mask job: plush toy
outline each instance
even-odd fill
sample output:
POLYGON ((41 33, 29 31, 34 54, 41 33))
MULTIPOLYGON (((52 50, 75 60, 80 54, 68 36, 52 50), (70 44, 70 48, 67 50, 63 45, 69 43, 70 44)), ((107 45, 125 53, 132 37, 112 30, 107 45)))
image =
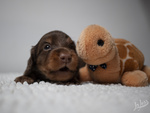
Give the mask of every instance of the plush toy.
POLYGON ((112 83, 122 83, 123 85, 130 86, 147 86, 150 82, 150 67, 146 66, 144 66, 144 56, 140 50, 136 48, 133 44, 126 40, 122 39, 114 39, 106 29, 100 26, 96 25, 90 25, 82 31, 77 43, 77 52, 79 56, 86 64, 86 66, 80 69, 80 80, 83 81, 92 81, 98 83, 105 83, 103 84, 112 83))

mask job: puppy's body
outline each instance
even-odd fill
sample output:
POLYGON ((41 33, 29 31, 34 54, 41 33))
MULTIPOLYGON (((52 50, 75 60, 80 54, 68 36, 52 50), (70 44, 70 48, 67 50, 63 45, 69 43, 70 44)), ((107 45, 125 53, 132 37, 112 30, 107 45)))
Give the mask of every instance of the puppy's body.
POLYGON ((28 61, 28 64, 23 76, 18 77, 14 80, 17 82, 21 82, 22 83, 26 81, 27 82, 30 84, 34 82, 43 81, 41 80, 45 81, 61 83, 75 82, 74 83, 78 81, 78 72, 79 68, 78 61, 79 60, 75 49, 75 45, 74 43, 68 35, 60 31, 53 31, 44 35, 40 40, 31 50, 31 55, 28 61))

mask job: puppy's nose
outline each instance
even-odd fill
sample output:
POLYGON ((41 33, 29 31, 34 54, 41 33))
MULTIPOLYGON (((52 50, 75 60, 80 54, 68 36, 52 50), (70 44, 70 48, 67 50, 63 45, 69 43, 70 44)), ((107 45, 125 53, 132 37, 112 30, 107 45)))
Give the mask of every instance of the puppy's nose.
POLYGON ((72 58, 70 54, 61 53, 60 56, 61 61, 64 63, 70 63, 72 58))

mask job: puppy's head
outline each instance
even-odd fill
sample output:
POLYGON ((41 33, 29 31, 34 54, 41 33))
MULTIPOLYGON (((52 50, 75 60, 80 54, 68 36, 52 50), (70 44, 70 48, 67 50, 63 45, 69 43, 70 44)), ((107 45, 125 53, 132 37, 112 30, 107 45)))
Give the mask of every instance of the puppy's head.
POLYGON ((67 81, 71 80, 74 76, 76 76, 78 68, 78 57, 76 53, 75 46, 74 42, 71 39, 68 35, 60 31, 53 31, 44 35, 37 44, 37 45, 34 46, 31 51, 31 56, 30 61, 31 63, 29 67, 35 67, 48 79, 52 81, 58 81, 60 82, 67 81))

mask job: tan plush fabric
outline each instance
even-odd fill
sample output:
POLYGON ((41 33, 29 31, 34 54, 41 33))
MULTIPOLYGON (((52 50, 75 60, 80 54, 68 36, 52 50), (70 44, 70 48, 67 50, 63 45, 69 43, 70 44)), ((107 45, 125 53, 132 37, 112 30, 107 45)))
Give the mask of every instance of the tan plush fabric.
POLYGON ((122 39, 118 39, 112 38, 112 37, 108 31, 104 28, 100 26, 96 25, 90 25, 82 31, 77 43, 77 52, 80 57, 87 63, 86 67, 80 69, 80 75, 81 81, 91 81, 91 80, 98 83, 118 83, 120 82, 125 85, 130 86, 144 86, 148 84, 149 77, 150 75, 150 68, 148 67, 144 67, 144 56, 140 50, 136 48, 133 44, 126 40, 122 39), (107 65, 106 69, 100 66, 100 65, 105 63, 107 65), (95 65, 95 67, 93 66, 96 69, 92 69, 88 67, 91 65, 95 65), (139 71, 134 71, 137 70, 139 71), (131 73, 126 73, 129 72, 131 73))
POLYGON ((144 56, 140 50, 136 48, 133 44, 126 40, 122 39, 115 39, 116 46, 117 46, 121 62, 122 62, 121 69, 121 71, 122 69, 121 74, 127 71, 140 70, 142 69, 144 62, 144 56))
POLYGON ((93 64, 95 65, 104 63, 112 59, 113 59, 113 58, 115 54, 116 49, 114 41, 111 37, 109 33, 104 28, 100 27, 97 25, 92 25, 89 27, 85 28, 81 34, 77 43, 77 51, 80 56, 83 60, 88 62, 89 64, 93 64), (100 38, 101 39, 105 41, 105 43, 103 47, 98 46, 97 43, 97 42, 100 38))

